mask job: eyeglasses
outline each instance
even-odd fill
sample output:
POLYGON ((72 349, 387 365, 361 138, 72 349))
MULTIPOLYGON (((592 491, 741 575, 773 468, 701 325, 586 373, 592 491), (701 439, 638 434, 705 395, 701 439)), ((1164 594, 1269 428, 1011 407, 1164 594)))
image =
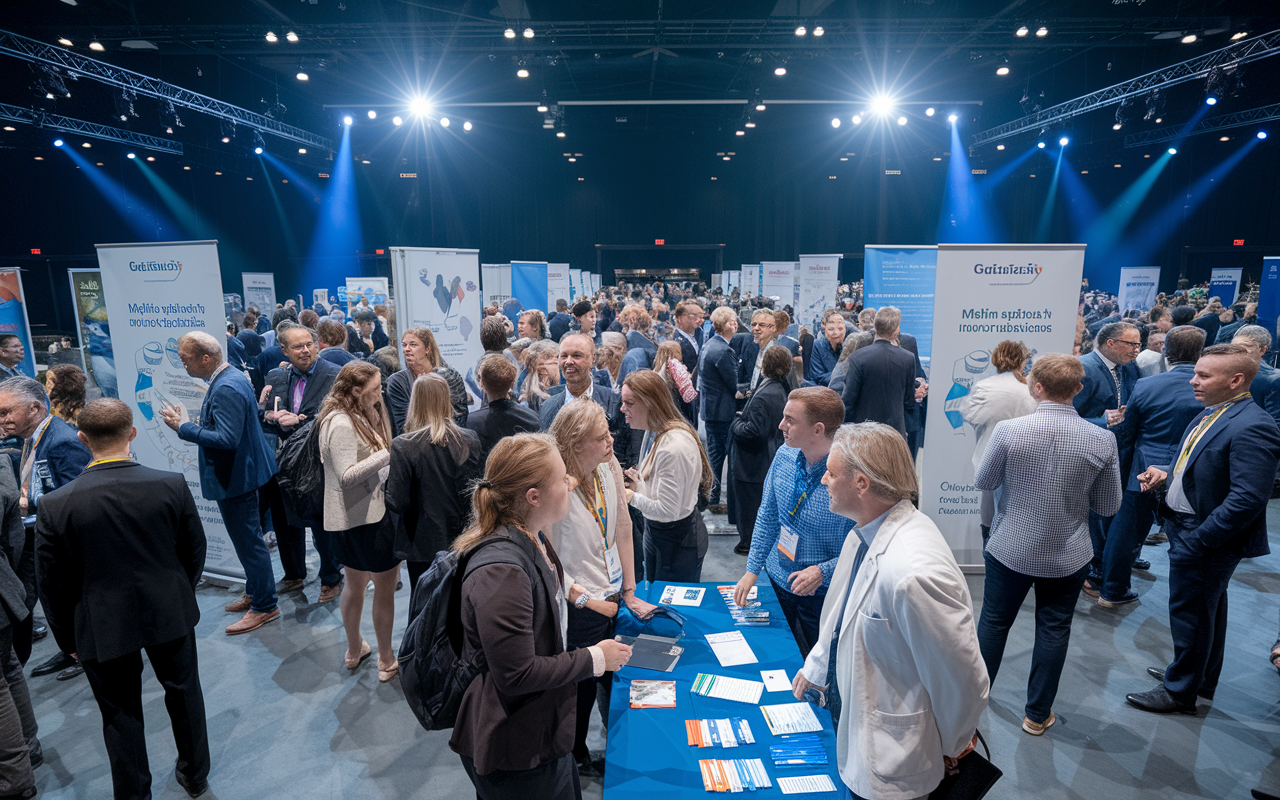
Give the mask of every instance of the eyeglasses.
POLYGON ((1115 339, 1111 339, 1107 341, 1123 344, 1133 348, 1141 348, 1141 343, 1139 340, 1138 342, 1126 340, 1115 339))

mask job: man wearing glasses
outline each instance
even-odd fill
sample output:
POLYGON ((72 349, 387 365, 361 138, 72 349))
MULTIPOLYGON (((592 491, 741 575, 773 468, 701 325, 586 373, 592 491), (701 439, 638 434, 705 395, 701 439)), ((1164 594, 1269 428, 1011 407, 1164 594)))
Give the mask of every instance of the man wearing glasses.
MULTIPOLYGON (((1097 425, 1112 430, 1123 421, 1129 396, 1140 375, 1135 360, 1141 349, 1140 331, 1133 325, 1124 321, 1105 324, 1098 332, 1093 351, 1079 358, 1085 369, 1082 391, 1072 401, 1080 417, 1097 425)), ((1102 559, 1108 530, 1112 517, 1102 517, 1090 511, 1090 531, 1094 553, 1083 591, 1094 599, 1099 596, 1102 583, 1102 559)), ((1150 563, 1135 561, 1134 568, 1147 569, 1150 563)), ((1121 465, 1127 464, 1126 452, 1119 453, 1121 465)))

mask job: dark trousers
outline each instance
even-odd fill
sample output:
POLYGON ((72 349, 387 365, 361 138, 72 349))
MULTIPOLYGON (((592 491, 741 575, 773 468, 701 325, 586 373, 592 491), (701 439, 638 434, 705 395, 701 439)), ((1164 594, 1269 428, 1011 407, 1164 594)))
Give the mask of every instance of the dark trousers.
POLYGON ((733 495, 736 508, 736 522, 741 546, 747 549, 750 545, 758 512, 763 499, 763 483, 748 482, 735 479, 733 483, 734 491, 733 495))
POLYGON ((246 592, 250 596, 252 611, 269 612, 277 607, 277 599, 274 576, 269 553, 262 534, 258 509, 258 490, 217 501, 229 537, 246 576, 246 592))
POLYGON ((1153 492, 1126 491, 1123 495, 1122 505, 1108 527, 1103 554, 1103 580, 1101 596, 1109 600, 1119 600, 1131 589, 1132 562, 1139 556, 1145 538, 1155 519, 1157 500, 1153 492))
POLYGON ((17 711, 23 738, 33 754, 39 750, 38 727, 22 665, 15 651, 11 646, 4 650, 7 640, 4 634, 0 632, 0 669, 7 684, 17 711))
POLYGON ((637 584, 647 580, 651 581, 655 578, 645 575, 644 540, 645 520, 642 513, 628 503, 627 507, 632 523, 632 536, 634 575, 637 584))
MULTIPOLYGON (((82 662, 102 715, 104 738, 110 764, 116 800, 151 798, 151 776, 147 757, 143 713, 141 679, 143 668, 141 651, 105 661, 86 660, 82 662)), ((165 704, 170 718, 178 756, 176 769, 193 785, 206 780, 211 767, 203 695, 199 679, 195 635, 193 630, 182 638, 145 648, 152 667, 165 692, 165 704)))
POLYGON ((1098 584, 1102 583, 1104 569, 1103 563, 1106 541, 1112 521, 1115 516, 1107 517, 1101 516, 1089 511, 1089 526, 1090 536, 1093 548, 1093 556, 1087 573, 1091 582, 1098 584))
POLYGON ((466 756, 460 756, 464 768, 475 787, 478 800, 529 800, 534 797, 543 800, 581 800, 581 790, 577 768, 571 753, 560 758, 529 770, 512 771, 496 770, 484 775, 477 775, 473 760, 466 756))
MULTIPOLYGON (((609 705, 613 672, 606 672, 600 677, 590 677, 578 683, 576 726, 573 754, 578 761, 591 757, 586 741, 590 728, 593 705, 598 707, 602 723, 607 731, 609 705)), ((567 630, 568 651, 592 646, 603 640, 613 638, 616 618, 610 618, 589 609, 578 609, 570 605, 568 609, 567 630)))
MULTIPOLYGON (((343 566, 338 555, 336 538, 337 534, 323 528, 322 520, 314 520, 310 527, 314 544, 319 557, 319 578, 323 587, 334 587, 341 583, 343 566)), ((302 572, 305 578, 305 566, 302 572)))
POLYGON ((794 594, 787 588, 779 585, 770 576, 770 582, 802 655, 805 659, 818 640, 820 615, 826 595, 801 596, 794 594))
MULTIPOLYGON (((35 782, 29 755, 28 743, 23 734, 28 721, 24 717, 32 712, 24 683, 17 687, 9 682, 10 671, 6 668, 0 676, 0 796, 16 796, 31 789, 35 782), (26 699, 25 715, 17 696, 19 691, 26 699)), ((0 648, 12 655, 12 626, 7 626, 0 631, 0 648)), ((22 674, 20 665, 17 672, 19 679, 22 674)), ((30 721, 34 726, 34 716, 30 721)), ((16 663, 16 654, 12 657, 16 663)))
POLYGON ((1194 704, 1198 692, 1215 690, 1222 670, 1228 611, 1227 587, 1240 560, 1238 556, 1218 550, 1204 548, 1188 539, 1192 526, 1171 522, 1165 527, 1170 541, 1169 600, 1170 626, 1174 647, 1174 660, 1166 667, 1164 685, 1169 694, 1179 701, 1194 704))
POLYGON ((728 449, 730 421, 723 422, 704 420, 706 435, 708 456, 713 473, 714 479, 710 494, 710 503, 714 505, 720 503, 721 493, 721 476, 728 449))
POLYGON ((692 583, 700 580, 703 557, 698 552, 696 517, 701 515, 695 510, 690 516, 672 523, 662 523, 646 520, 644 536, 644 559, 646 579, 650 581, 663 581, 681 583, 692 583))
POLYGON ((405 561, 410 580, 410 589, 411 596, 416 587, 419 579, 430 567, 433 562, 427 561, 405 561))
POLYGON ((266 494, 276 535, 277 549, 286 580, 305 579, 307 574, 306 567, 306 551, 305 532, 303 528, 289 524, 280 488, 274 477, 259 490, 266 494))
POLYGON ((1009 630, 1028 592, 1035 587, 1036 630, 1027 694, 1026 715, 1032 722, 1043 723, 1050 715, 1066 657, 1075 605, 1088 570, 1088 565, 1066 577, 1050 578, 1030 576, 1007 567, 989 553, 984 553, 986 564, 983 604, 977 631, 981 653, 992 685, 999 670, 1009 630))

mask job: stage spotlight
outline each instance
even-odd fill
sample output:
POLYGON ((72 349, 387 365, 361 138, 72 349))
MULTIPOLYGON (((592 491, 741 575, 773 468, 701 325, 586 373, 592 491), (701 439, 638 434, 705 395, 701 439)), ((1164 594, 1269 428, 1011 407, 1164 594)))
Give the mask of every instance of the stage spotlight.
POLYGON ((89 49, 99 52, 105 51, 105 47, 100 43, 96 41, 92 41, 89 45, 89 49))
POLYGON ((309 80, 309 76, 306 72, 300 71, 295 75, 296 79, 300 81, 304 81, 304 82, 309 80))
POLYGON ((440 120, 440 125, 445 128, 449 127, 451 123, 450 119, 446 117, 442 117, 440 120))
POLYGON ((273 31, 269 31, 265 34, 265 38, 268 43, 278 43, 278 37, 273 31))
POLYGON ((547 113, 549 109, 547 105, 541 104, 536 107, 537 113, 547 113))
POLYGON ((349 126, 353 124, 353 118, 349 115, 345 115, 342 120, 344 125, 349 126))
POLYGON ((1236 41, 1245 37, 1249 34, 1245 31, 1241 31, 1234 34, 1230 39, 1232 41, 1236 41))
POLYGON ((958 115, 953 113, 948 116, 948 122, 953 123, 953 124, 958 121, 958 115))
POLYGON ((1181 43, 1186 44, 1190 44, 1195 42, 1199 39, 1196 34, 1187 34, 1181 38, 1181 43))
POLYGON ((464 121, 463 126, 464 131, 471 131, 473 128, 473 124, 469 121, 464 121))
POLYGON ((1162 118, 1160 117, 1156 117, 1154 121, 1157 125, 1162 123, 1162 118))
POLYGON ((814 37, 822 37, 825 33, 825 29, 821 26, 815 26, 812 33, 814 37))
POLYGON ((1266 131, 1259 130, 1256 135, 1257 139, 1266 139, 1268 135, 1266 131))
POLYGON ((762 112, 766 110, 766 105, 762 103, 757 103, 754 110, 762 112))
POLYGON ((1112 125, 1112 129, 1117 131, 1122 129, 1122 123, 1118 122, 1116 122, 1112 125))
POLYGON ((131 152, 127 154, 127 158, 133 160, 131 159, 136 159, 136 154, 131 152))
POLYGON ((255 154, 260 155, 265 151, 265 143, 260 133, 255 130, 253 140, 255 154))
POLYGON ((518 78, 529 78, 529 71, 524 68, 519 68, 516 74, 518 78))
POLYGON ((735 135, 738 136, 743 136, 745 135, 745 131, 740 129, 735 131, 735 135))
POLYGON ((804 37, 807 33, 807 29, 802 25, 796 28, 794 32, 796 37, 804 37))
POLYGON ((415 116, 421 117, 427 115, 430 110, 430 106, 427 100, 420 96, 416 96, 409 102, 409 111, 415 116))
POLYGON ((744 124, 744 128, 756 128, 756 123, 748 118, 748 119, 744 124))
POLYGON ((925 111, 926 116, 931 117, 935 115, 936 111, 933 107, 928 107, 925 111))
POLYGON ((58 38, 58 42, 64 46, 68 47, 72 47, 73 43, 69 39, 63 38, 58 38))
POLYGON ((1220 137, 1219 141, 1225 142, 1230 140, 1229 136, 1224 135, 1220 137))
POLYGON ((891 113, 893 109, 893 103, 892 99, 885 95, 876 95, 871 102, 871 112, 881 115, 887 115, 891 113))
POLYGON ((1002 66, 997 69, 996 74, 999 76, 1007 76, 1010 72, 1010 68, 1007 66, 1002 66))
POLYGON ((1037 148, 1042 149, 1044 149, 1046 146, 1045 142, 1041 141, 1037 142, 1037 148))
POLYGON ((512 28, 506 28, 503 34, 504 38, 508 39, 512 39, 516 38, 516 31, 512 28))
POLYGON ((156 160, 154 156, 148 156, 145 161, 151 162, 155 162, 155 160, 156 160))
POLYGON ((81 146, 86 149, 91 148, 91 143, 87 142, 83 142, 81 146))
POLYGON ((861 115, 855 114, 851 119, 852 123, 856 125, 860 125, 862 123, 863 119, 861 115))
POLYGON ((1212 106, 1216 105, 1218 101, 1217 97, 1213 95, 1208 95, 1205 100, 1206 105, 1212 106))
POLYGON ((298 153, 301 154, 305 154, 307 153, 307 149, 305 148, 298 148, 298 153))
POLYGON ((402 125, 403 121, 402 117, 398 116, 393 116, 392 121, 395 126, 399 126, 402 125))
POLYGON ((1069 138, 1063 135, 1058 141, 1059 145, 1063 147, 1067 146, 1069 143, 1069 138))
POLYGON ((377 115, 377 111, 372 109, 367 112, 368 119, 376 119, 377 115))
POLYGON ((896 123, 900 126, 904 126, 908 123, 907 117, 903 116, 899 116, 896 123))
POLYGON ((291 43, 298 43, 299 39, 298 35, 294 32, 291 31, 286 33, 286 40, 291 43))
POLYGON ((1170 147, 1167 151, 1169 155, 1175 155, 1178 153, 1177 152, 1176 148, 1170 147))
POLYGON ((557 138, 564 138, 566 137, 566 133, 562 130, 561 131, 557 131, 556 134, 555 134, 557 138))
POLYGON ((775 76, 785 76, 787 72, 786 68, 782 66, 778 66, 780 67, 775 68, 774 72, 775 76))
POLYGON ((839 128, 841 124, 841 121, 839 117, 831 119, 831 126, 834 128, 839 128))
POLYGON ((1042 26, 1038 28, 1035 34, 1038 38, 1042 38, 1048 35, 1049 31, 1048 31, 1047 27, 1042 26))
POLYGON ((530 39, 534 38, 535 34, 532 28, 527 27, 523 32, 523 38, 530 39))
POLYGON ((1014 34, 1018 37, 1025 37, 1029 34, 1029 30, 1025 25, 1019 27, 1014 34))
POLYGON ((1005 145, 1001 144, 998 144, 996 150, 1001 151, 1005 150, 1005 145))
POLYGON ((55 139, 53 143, 55 147, 61 147, 65 144, 63 140, 59 138, 60 139, 55 139))

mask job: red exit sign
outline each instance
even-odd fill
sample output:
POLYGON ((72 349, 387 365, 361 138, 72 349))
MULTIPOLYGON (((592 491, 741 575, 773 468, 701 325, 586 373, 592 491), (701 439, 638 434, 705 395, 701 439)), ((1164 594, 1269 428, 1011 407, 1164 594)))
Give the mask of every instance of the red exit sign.
POLYGON ((376 255, 384 255, 385 252, 384 249, 376 249, 375 252, 376 255))
POLYGON ((30 254, 35 255, 41 255, 42 253, 40 248, 31 248, 30 250, 30 254))
POLYGON ((665 245, 665 239, 655 239, 654 241, 655 245, 665 245))
POLYGON ((1245 239, 1234 239, 1233 242, 1234 246, 1245 246, 1245 239))

